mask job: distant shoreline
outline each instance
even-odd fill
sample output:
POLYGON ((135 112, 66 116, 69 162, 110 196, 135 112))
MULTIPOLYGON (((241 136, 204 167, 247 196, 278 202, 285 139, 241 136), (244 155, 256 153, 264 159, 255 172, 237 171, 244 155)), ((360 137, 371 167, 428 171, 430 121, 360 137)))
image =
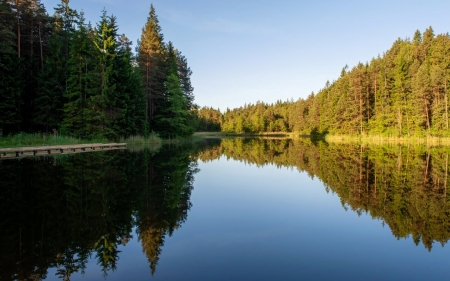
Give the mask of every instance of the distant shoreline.
POLYGON ((417 144, 440 145, 450 145, 450 137, 422 136, 424 137, 410 136, 411 137, 405 136, 400 137, 377 135, 320 135, 316 136, 307 134, 288 132, 275 132, 253 133, 238 133, 216 132, 197 132, 192 136, 197 137, 206 137, 204 138, 213 137, 269 137, 294 138, 308 138, 321 139, 331 143, 353 143, 376 144, 417 144))

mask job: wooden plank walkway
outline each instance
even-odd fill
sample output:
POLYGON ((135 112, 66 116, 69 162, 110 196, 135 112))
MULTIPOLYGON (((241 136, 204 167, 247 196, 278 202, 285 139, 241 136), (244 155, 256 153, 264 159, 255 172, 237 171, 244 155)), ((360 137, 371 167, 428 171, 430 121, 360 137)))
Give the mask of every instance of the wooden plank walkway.
POLYGON ((46 146, 28 147, 10 148, 0 149, 0 160, 4 159, 19 158, 33 156, 42 156, 56 154, 65 154, 85 152, 89 152, 107 150, 126 149, 127 143, 97 143, 95 144, 82 144, 68 145, 46 146))

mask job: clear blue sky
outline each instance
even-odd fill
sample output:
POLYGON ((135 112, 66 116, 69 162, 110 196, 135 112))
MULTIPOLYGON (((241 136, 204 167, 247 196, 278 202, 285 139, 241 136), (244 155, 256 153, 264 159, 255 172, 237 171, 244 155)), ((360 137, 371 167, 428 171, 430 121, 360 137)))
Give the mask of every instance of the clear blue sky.
MULTIPOLYGON (((328 80, 332 81, 338 78, 341 68, 347 64, 351 68, 360 61, 364 63, 389 49, 397 38, 412 37, 417 28, 422 32, 431 24, 436 34, 450 32, 450 1, 400 0, 355 1, 347 0, 308 1, 282 0, 277 1, 253 0, 155 0, 151 1, 135 0, 71 0, 70 5, 79 11, 84 10, 86 19, 94 23, 98 21, 103 8, 118 18, 119 30, 135 43, 148 16, 150 4, 155 6, 166 42, 170 40, 187 58, 193 73, 192 78, 196 103, 202 106, 211 106, 222 110, 242 106, 246 103, 254 103, 258 100, 271 103, 277 100, 305 98, 313 91, 318 92, 328 80)), ((41 0, 50 14, 60 0, 41 0)))

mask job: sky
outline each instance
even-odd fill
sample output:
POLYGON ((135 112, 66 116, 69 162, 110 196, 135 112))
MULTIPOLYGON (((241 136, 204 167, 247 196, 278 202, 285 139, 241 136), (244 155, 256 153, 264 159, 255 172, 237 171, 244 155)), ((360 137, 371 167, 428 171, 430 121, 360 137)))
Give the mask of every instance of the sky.
MULTIPOLYGON (((327 83, 337 79, 342 68, 347 65, 351 68, 359 62, 367 62, 388 50, 397 38, 411 38, 416 30, 424 31, 431 25, 436 34, 450 32, 450 1, 398 0, 327 0, 321 1, 281 0, 276 1, 258 0, 157 0, 150 1, 138 0, 70 0, 70 6, 79 11, 84 10, 86 19, 92 23, 98 22, 103 9, 117 17, 119 33, 123 33, 134 43, 139 39, 150 10, 150 4, 154 5, 164 36, 165 42, 172 41, 174 45, 186 58, 193 73, 191 80, 193 85, 196 105, 217 108, 223 111, 259 101, 268 103, 305 98, 312 92, 317 92, 327 83)), ((41 0, 49 14, 53 14, 53 9, 61 0, 41 0)))

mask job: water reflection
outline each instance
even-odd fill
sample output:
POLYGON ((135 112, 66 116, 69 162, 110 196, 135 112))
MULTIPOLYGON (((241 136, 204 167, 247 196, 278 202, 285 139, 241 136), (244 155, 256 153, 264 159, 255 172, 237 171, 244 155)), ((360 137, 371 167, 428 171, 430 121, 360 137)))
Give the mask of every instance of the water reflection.
POLYGON ((83 273, 90 259, 95 258, 105 277, 119 267, 120 246, 125 245, 133 238, 138 239, 148 260, 149 274, 155 272, 165 240, 187 220, 188 212, 192 205, 190 200, 198 161, 209 162, 222 156, 262 167, 268 164, 296 169, 321 180, 327 191, 338 195, 345 210, 350 210, 359 214, 368 213, 373 217, 383 221, 397 238, 412 237, 416 245, 422 244, 430 251, 434 242, 445 244, 450 237, 450 210, 447 196, 449 147, 336 145, 322 142, 314 143, 308 140, 266 139, 211 139, 194 144, 165 146, 158 151, 150 151, 144 148, 124 152, 110 151, 53 157, 0 161, 0 280, 45 280, 49 268, 56 268, 56 275, 63 280, 69 280, 74 273, 83 273))
POLYGON ((434 241, 444 245, 450 239, 450 204, 447 196, 448 178, 448 168, 450 147, 432 147, 408 145, 373 146, 342 144, 330 144, 323 142, 315 144, 308 140, 296 140, 280 139, 276 140, 244 139, 224 139, 219 145, 198 154, 197 157, 203 161, 215 160, 222 155, 237 160, 262 166, 273 163, 279 167, 291 167, 307 173, 312 177, 318 177, 324 184, 327 191, 338 195, 345 210, 349 209, 359 214, 370 212, 371 217, 379 219, 389 226, 394 236, 398 238, 412 237, 417 246, 420 242, 430 251, 434 241))
POLYGON ((0 161, 0 198, 1 202, 0 213, 1 218, 0 233, 0 280, 45 280, 49 268, 56 268, 58 277, 64 280, 70 280, 70 276, 77 272, 83 273, 90 258, 95 257, 105 276, 118 267, 119 245, 125 245, 132 237, 132 228, 136 225, 138 235, 145 253, 148 258, 152 274, 154 272, 165 236, 170 234, 186 220, 187 212, 191 206, 190 196, 193 185, 194 175, 198 170, 195 162, 189 158, 195 147, 191 144, 166 147, 157 152, 145 150, 135 153, 118 153, 114 151, 79 154, 62 157, 34 158, 0 161))

